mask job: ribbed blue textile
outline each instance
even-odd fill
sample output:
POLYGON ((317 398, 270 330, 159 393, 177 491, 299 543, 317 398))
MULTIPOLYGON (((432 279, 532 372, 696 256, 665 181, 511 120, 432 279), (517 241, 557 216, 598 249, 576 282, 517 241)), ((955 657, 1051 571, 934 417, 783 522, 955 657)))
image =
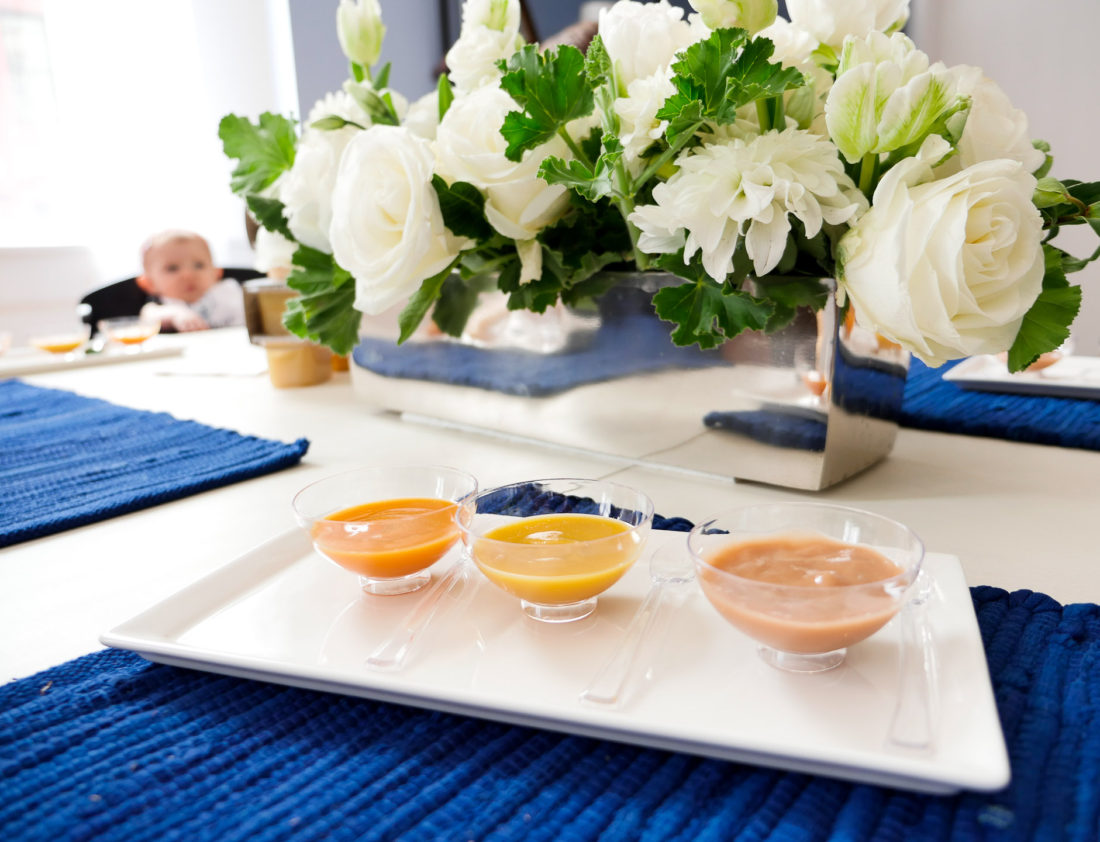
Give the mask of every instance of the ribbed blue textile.
MULTIPOLYGON (((1059 604, 1045 595, 980 587, 972 592, 1010 754, 1013 782, 1004 792, 936 797, 748 766, 152 664, 127 651, 101 651, 0 688, 0 824, 6 839, 231 842, 238 840, 444 840, 580 842, 722 840, 917 842, 952 839, 961 842, 1096 842, 1100 830, 1100 606, 1059 604)), ((559 504, 584 507, 582 502, 542 497, 527 499, 533 512, 559 504)), ((502 511, 525 505, 519 497, 501 503, 502 511)))
POLYGON ((581 385, 666 368, 696 368, 723 364, 717 352, 673 346, 669 339, 667 325, 649 316, 632 314, 606 322, 596 334, 590 346, 572 353, 544 355, 519 351, 485 349, 443 342, 396 344, 391 340, 366 338, 352 351, 354 363, 379 375, 476 387, 506 394, 535 397, 548 395, 581 385))
POLYGON ((964 389, 952 382, 943 380, 943 375, 958 363, 951 363, 934 370, 913 358, 907 380, 901 422, 903 426, 969 435, 1001 438, 1016 441, 1095 450, 1100 450, 1100 401, 987 392, 964 389))
POLYGON ((131 409, 64 391, 33 386, 17 380, 0 381, 0 548, 279 470, 299 462, 309 446, 306 439, 287 444, 177 419, 167 414, 131 409))

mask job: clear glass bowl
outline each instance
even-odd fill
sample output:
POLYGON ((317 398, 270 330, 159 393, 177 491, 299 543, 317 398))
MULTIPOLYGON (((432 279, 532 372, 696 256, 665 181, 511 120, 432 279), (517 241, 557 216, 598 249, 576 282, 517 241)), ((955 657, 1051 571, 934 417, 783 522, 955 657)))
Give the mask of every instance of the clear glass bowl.
POLYGON ((128 316, 100 320, 97 324, 97 328, 107 340, 129 348, 136 348, 160 332, 160 324, 159 320, 134 316, 128 316))
POLYGON ((437 466, 389 466, 354 469, 316 481, 299 491, 292 504, 297 520, 309 534, 317 552, 339 566, 358 574, 364 591, 378 595, 394 595, 418 590, 430 582, 429 568, 446 554, 459 538, 458 515, 469 521, 477 494, 477 481, 472 475, 455 469, 437 466))
POLYGON ((905 525, 860 509, 815 503, 776 503, 740 507, 697 524, 687 541, 704 595, 727 621, 761 645, 759 651, 765 662, 791 672, 818 672, 840 666, 848 648, 878 631, 897 613, 920 570, 924 552, 920 539, 905 525))
POLYGON ((520 599, 522 610, 532 619, 553 623, 570 622, 588 616, 596 607, 598 596, 619 580, 640 556, 651 527, 654 506, 646 495, 620 484, 598 480, 562 478, 537 480, 498 487, 479 495, 478 504, 469 519, 460 514, 459 524, 468 554, 478 568, 495 586, 520 599), (521 514, 515 521, 507 521, 493 513, 516 514, 508 505, 518 500, 537 503, 540 499, 546 502, 546 514, 521 514), (563 498, 581 498, 581 503, 567 506, 571 511, 561 512, 563 498))

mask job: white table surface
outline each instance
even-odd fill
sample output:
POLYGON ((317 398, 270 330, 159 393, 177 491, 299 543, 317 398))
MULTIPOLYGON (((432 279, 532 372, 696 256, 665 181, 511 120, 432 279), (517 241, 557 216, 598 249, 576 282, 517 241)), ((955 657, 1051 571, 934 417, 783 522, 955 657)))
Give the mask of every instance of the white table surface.
POLYGON ((1100 602, 1100 565, 1096 564, 1100 514, 1100 453, 902 429, 891 457, 868 471, 824 492, 805 492, 622 466, 618 462, 513 443, 475 434, 418 425, 367 409, 345 373, 320 386, 279 390, 254 369, 259 350, 249 344, 242 328, 157 339, 185 344, 183 356, 25 376, 26 381, 282 441, 308 437, 311 447, 300 466, 0 550, 0 681, 22 677, 100 648, 98 636, 274 535, 294 526, 289 501, 300 486, 330 473, 366 464, 441 463, 465 469, 477 475, 482 487, 547 476, 611 477, 649 493, 659 513, 697 519, 728 507, 757 501, 815 499, 869 509, 907 523, 921 535, 929 551, 958 555, 969 583, 1042 591, 1063 602, 1100 602), (232 375, 202 374, 220 365, 232 375))

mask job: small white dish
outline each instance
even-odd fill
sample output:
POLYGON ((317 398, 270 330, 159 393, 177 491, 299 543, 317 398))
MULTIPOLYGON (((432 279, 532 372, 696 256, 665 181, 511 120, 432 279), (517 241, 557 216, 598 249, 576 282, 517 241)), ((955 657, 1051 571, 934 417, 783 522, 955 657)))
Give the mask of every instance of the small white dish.
POLYGON ((992 392, 1100 400, 1100 358, 1069 355, 1041 370, 1010 373, 1003 361, 994 356, 982 355, 966 359, 944 374, 942 378, 966 389, 992 392))
MULTIPOLYGON (((316 554, 303 530, 294 529, 269 541, 102 636, 104 644, 137 652, 151 660, 219 673, 370 698, 689 753, 926 792, 1000 789, 1010 781, 1008 759, 971 598, 957 558, 930 553, 925 560, 944 597, 928 607, 928 620, 935 626, 940 709, 934 753, 917 755, 892 749, 886 742, 898 690, 898 629, 896 620, 851 650, 842 668, 816 675, 792 675, 773 669, 757 658, 755 644, 724 621, 698 591, 688 594, 668 624, 663 645, 654 648, 650 685, 617 711, 583 705, 578 696, 616 647, 649 588, 648 553, 687 539, 683 533, 652 532, 640 562, 601 597, 598 611, 576 623, 553 625, 535 622, 516 609, 515 600, 482 578, 476 579, 465 610, 444 612, 401 672, 367 670, 363 661, 405 616, 417 596, 377 598, 347 587, 346 573, 316 554)), ((451 564, 455 550, 436 565, 439 572, 451 564)))

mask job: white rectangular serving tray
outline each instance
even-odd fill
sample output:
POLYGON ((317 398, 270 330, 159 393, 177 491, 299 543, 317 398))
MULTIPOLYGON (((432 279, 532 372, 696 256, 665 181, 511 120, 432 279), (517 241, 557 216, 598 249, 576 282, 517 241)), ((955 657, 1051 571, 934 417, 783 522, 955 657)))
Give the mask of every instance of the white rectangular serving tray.
MULTIPOLYGON (((931 554, 925 563, 937 582, 938 596, 929 607, 938 664, 939 699, 934 752, 924 754, 888 747, 885 739, 897 696, 899 643, 897 620, 849 651, 847 662, 834 671, 813 675, 782 674, 759 659, 753 643, 726 623, 694 586, 671 619, 646 680, 620 710, 595 709, 577 698, 614 648, 649 587, 648 554, 665 543, 686 541, 683 533, 653 532, 642 559, 605 595, 590 618, 563 625, 542 624, 523 616, 518 602, 473 571, 472 588, 460 600, 445 602, 402 672, 370 671, 363 661, 414 605, 418 594, 379 598, 361 593, 356 577, 318 556, 303 531, 293 530, 273 539, 103 635, 102 642, 163 663, 729 760, 933 793, 1001 789, 1010 781, 1008 758, 969 591, 956 557, 931 554)), ((453 563, 454 550, 437 568, 453 563)))
POLYGON ((1100 358, 1070 355, 1042 370, 1035 372, 1010 373, 1003 361, 994 356, 982 355, 966 359, 944 374, 943 379, 955 383, 963 388, 981 391, 1100 400, 1100 358))

